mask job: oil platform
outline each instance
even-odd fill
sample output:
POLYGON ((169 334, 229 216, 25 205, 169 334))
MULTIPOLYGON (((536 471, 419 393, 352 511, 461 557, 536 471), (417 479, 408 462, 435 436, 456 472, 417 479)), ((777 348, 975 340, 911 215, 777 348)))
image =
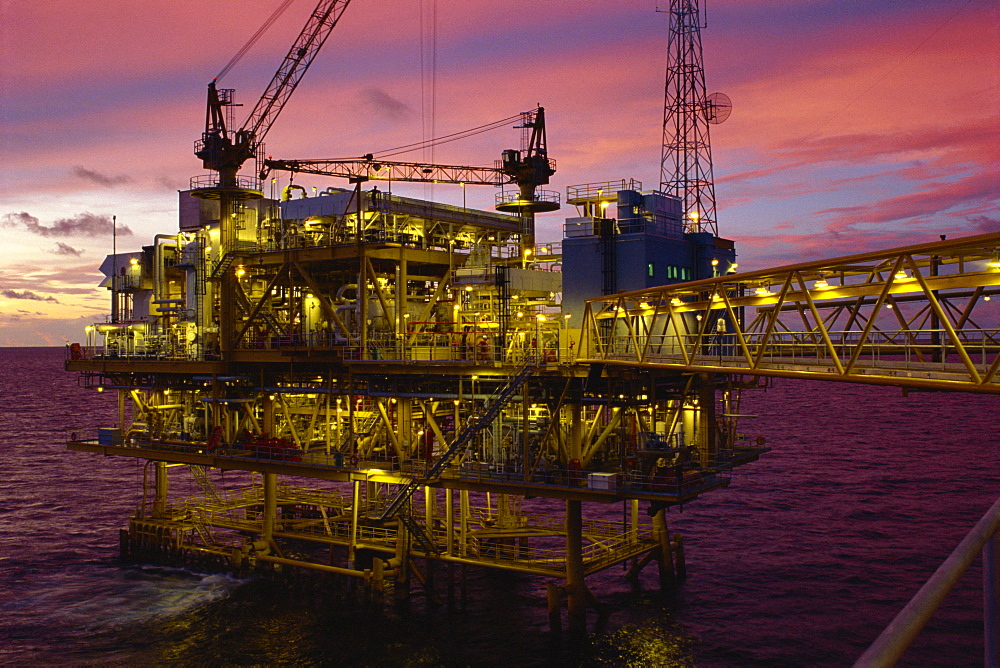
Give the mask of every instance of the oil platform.
MULTIPOLYGON (((586 300, 663 284, 708 278, 736 271, 734 243, 716 235, 707 126, 725 108, 705 96, 696 2, 671 2, 672 63, 668 66, 663 179, 660 190, 647 191, 634 179, 570 186, 566 199, 578 214, 566 219, 562 243, 536 241, 533 216, 560 208, 560 194, 541 189, 557 169, 548 152, 542 107, 507 120, 522 129, 520 148, 504 150, 491 168, 391 162, 370 155, 354 160, 262 160, 262 138, 349 2, 320 3, 245 124, 233 132, 234 91, 209 84, 206 130, 194 150, 209 172, 180 194, 180 226, 137 251, 109 256, 102 267, 112 302, 110 318, 87 328, 87 342, 73 345, 66 365, 88 390, 118 392, 119 423, 72 436, 69 449, 146 460, 141 504, 121 537, 124 557, 202 562, 238 572, 298 568, 359 578, 370 591, 406 596, 413 577, 425 584, 435 562, 508 570, 551 578, 549 604, 557 624, 561 596, 567 597, 571 624, 579 624, 590 597, 584 577, 617 564, 631 563, 630 576, 655 559, 664 585, 684 572, 682 539, 668 531, 664 510, 728 485, 730 470, 766 452, 762 437, 747 437, 737 429, 740 388, 757 384, 756 377, 576 361, 586 300), (477 210, 395 195, 392 182, 427 181, 497 185, 496 211, 477 210), (292 183, 279 191, 269 177, 286 172, 324 174, 349 181, 312 194, 292 183), (218 489, 217 471, 248 471, 253 484, 235 491, 218 489), (188 499, 171 495, 171 478, 192 475, 203 493, 188 499), (622 503, 622 521, 588 517, 588 507, 622 503), (252 178, 237 174, 248 160, 257 163, 252 178)), ((734 325, 723 312, 713 329, 734 325)))

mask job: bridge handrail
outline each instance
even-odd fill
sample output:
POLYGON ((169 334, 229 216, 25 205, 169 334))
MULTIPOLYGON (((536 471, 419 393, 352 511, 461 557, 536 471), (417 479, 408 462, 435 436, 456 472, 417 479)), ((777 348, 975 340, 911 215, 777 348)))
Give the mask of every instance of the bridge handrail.
POLYGON ((1000 660, 1000 499, 998 499, 903 609, 856 662, 854 667, 893 666, 898 661, 973 561, 981 550, 983 557, 985 666, 996 666, 1000 660))

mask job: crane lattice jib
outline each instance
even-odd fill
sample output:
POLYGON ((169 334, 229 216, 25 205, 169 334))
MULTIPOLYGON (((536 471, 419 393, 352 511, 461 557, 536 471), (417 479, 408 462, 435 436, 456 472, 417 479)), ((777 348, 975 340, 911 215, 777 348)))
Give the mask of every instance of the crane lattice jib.
POLYGON ((351 0, 321 0, 310 16, 298 37, 286 55, 281 65, 239 132, 238 137, 248 139, 252 144, 259 144, 267 133, 301 79, 349 4, 351 0))
POLYGON ((351 159, 336 160, 267 160, 264 164, 266 170, 314 174, 353 179, 362 178, 370 180, 417 182, 458 183, 469 185, 490 185, 497 186, 513 181, 512 177, 503 173, 500 168, 444 165, 389 161, 378 161, 351 159))

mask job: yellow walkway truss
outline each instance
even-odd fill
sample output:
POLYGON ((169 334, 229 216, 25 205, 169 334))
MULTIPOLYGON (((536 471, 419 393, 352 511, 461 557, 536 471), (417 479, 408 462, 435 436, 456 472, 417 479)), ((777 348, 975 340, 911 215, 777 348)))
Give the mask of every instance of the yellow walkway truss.
POLYGON ((686 371, 792 377, 1000 394, 1000 233, 987 234, 742 273, 624 293, 588 300, 578 361, 668 367, 686 371))

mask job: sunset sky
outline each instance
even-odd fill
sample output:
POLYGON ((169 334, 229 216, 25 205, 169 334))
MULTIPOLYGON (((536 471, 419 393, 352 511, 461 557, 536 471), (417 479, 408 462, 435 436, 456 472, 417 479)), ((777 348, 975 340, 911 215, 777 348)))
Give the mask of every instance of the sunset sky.
MULTIPOLYGON (((711 128, 720 235, 736 240, 741 269, 752 269, 873 249, 1000 230, 1000 140, 1000 0, 708 0, 708 27, 702 32, 708 91, 726 92, 735 105, 729 121, 711 128)), ((110 216, 118 216, 118 251, 132 251, 177 228, 177 192, 203 170, 191 151, 204 126, 206 85, 275 9, 280 0, 0 0, 0 346, 57 345, 82 339, 84 325, 103 320, 110 304, 97 268, 112 246, 110 216)), ((658 187, 667 19, 652 0, 354 0, 265 141, 268 153, 280 159, 350 157, 481 125, 543 104, 547 112, 549 149, 559 168, 549 188, 632 177, 649 189, 658 187)), ((250 111, 304 22, 315 0, 296 0, 248 56, 221 81, 250 111)), ((509 128, 400 158, 485 166, 519 143, 518 132, 509 128)), ((400 193, 461 203, 460 186, 417 186, 400 193)), ((575 213, 567 209, 539 217, 539 239, 557 241, 563 218, 575 213)), ((494 190, 468 188, 468 205, 491 209, 494 190)), ((296 183, 323 188, 343 182, 298 177, 296 183)))

